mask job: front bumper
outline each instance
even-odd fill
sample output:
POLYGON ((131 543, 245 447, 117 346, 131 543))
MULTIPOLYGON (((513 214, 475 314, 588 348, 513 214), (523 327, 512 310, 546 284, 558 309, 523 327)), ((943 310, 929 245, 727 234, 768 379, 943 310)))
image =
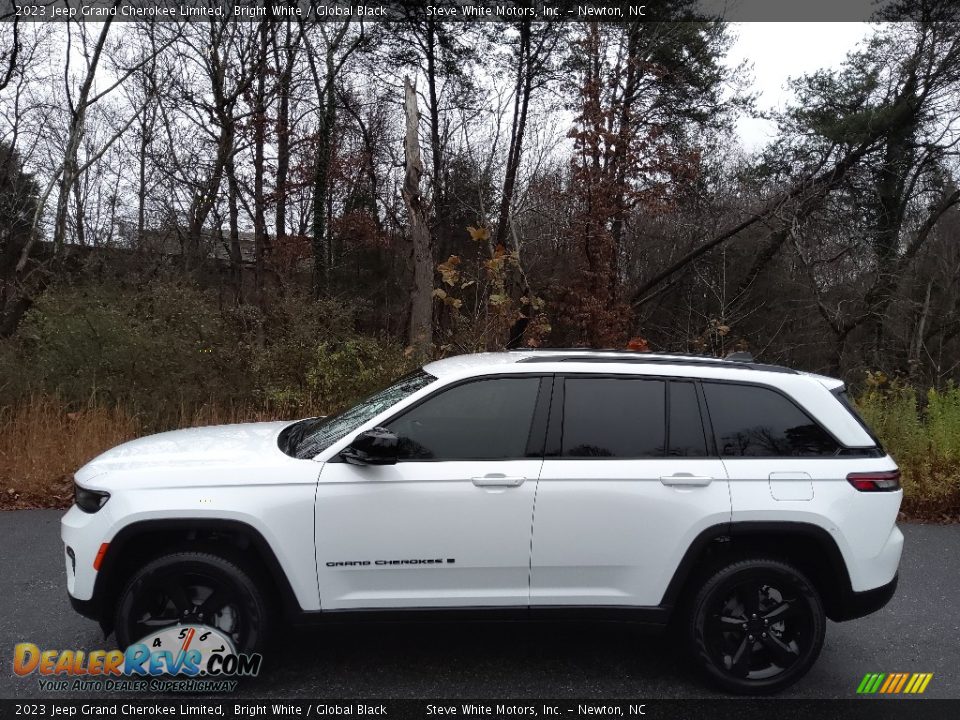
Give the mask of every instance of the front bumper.
POLYGON ((68 511, 61 519, 61 537, 64 548, 64 560, 66 568, 67 589, 71 596, 80 600, 89 600, 93 598, 98 573, 94 565, 101 544, 109 541, 111 534, 111 509, 106 507, 94 514, 84 512, 74 505, 68 511))
POLYGON ((89 600, 79 600, 68 593, 68 598, 74 611, 85 617, 99 622, 101 612, 100 605, 95 599, 89 600))

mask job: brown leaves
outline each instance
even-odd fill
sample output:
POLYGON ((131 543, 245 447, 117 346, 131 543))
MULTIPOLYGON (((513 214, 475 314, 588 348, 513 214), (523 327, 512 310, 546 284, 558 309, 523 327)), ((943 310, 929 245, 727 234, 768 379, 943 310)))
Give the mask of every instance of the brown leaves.
POLYGON ((462 304, 461 300, 450 295, 441 288, 433 289, 432 297, 441 301, 446 305, 458 310, 461 308, 462 304))
POLYGON ((472 240, 479 242, 489 241, 490 236, 490 232, 488 228, 484 227, 467 226, 467 230, 472 240))
POLYGON ((630 339, 626 345, 626 349, 637 352, 642 352, 646 353, 651 351, 648 341, 641 337, 637 336, 630 339))
POLYGON ((461 259, 455 255, 451 255, 446 262, 441 263, 437 266, 437 270, 440 274, 443 282, 451 287, 455 286, 460 277, 460 273, 458 267, 461 263, 461 259))
POLYGON ((474 337, 466 342, 458 341, 462 346, 492 349, 502 347, 519 332, 523 335, 521 341, 531 347, 539 346, 552 329, 544 311, 545 301, 531 293, 522 278, 515 278, 514 273, 520 273, 520 255, 501 243, 492 246, 490 229, 484 227, 467 226, 466 230, 472 240, 479 243, 475 260, 454 255, 436 266, 441 281, 438 288, 433 291, 433 298, 450 309, 450 313, 443 313, 441 322, 447 325, 443 330, 450 339, 461 334, 474 337))

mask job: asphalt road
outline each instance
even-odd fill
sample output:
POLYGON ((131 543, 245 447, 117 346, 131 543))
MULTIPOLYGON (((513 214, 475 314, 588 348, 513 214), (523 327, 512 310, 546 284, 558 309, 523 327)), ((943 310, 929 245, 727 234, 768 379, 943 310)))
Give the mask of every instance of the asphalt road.
MULTIPOLYGON (((716 696, 674 649, 668 637, 645 635, 630 626, 617 624, 375 624, 289 630, 266 659, 260 678, 242 681, 237 695, 249 697, 409 698, 699 698, 716 696)), ((905 525, 906 542, 898 593, 887 607, 868 618, 841 624, 829 623, 824 651, 808 676, 781 696, 803 698, 849 698, 866 672, 934 672, 925 696, 960 699, 960 526, 905 525)), ((58 523, 60 511, 0 511, 0 698, 42 698, 35 676, 21 679, 12 673, 13 644, 28 641, 45 648, 92 650, 112 646, 104 641, 96 624, 75 614, 67 603, 58 523)))

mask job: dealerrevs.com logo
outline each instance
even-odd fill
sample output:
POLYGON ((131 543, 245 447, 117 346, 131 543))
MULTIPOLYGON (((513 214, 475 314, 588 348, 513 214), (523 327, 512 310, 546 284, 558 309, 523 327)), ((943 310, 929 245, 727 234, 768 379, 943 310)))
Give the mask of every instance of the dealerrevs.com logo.
POLYGON ((230 692, 236 688, 236 677, 253 677, 259 674, 263 662, 260 654, 237 653, 230 638, 215 628, 197 625, 174 625, 147 636, 124 650, 42 650, 34 643, 19 643, 14 648, 13 668, 16 675, 23 677, 37 675, 41 691, 129 692, 136 691, 230 692))

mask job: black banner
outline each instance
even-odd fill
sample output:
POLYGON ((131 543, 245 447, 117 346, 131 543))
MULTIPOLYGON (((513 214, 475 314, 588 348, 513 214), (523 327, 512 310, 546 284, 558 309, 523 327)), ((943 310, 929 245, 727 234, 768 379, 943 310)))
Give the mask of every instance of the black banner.
POLYGON ((0 0, 0 21, 37 22, 67 22, 139 21, 178 22, 221 20, 249 21, 294 19, 308 22, 349 21, 374 22, 432 18, 441 22, 514 22, 524 20, 538 22, 621 22, 675 20, 679 15, 691 19, 723 19, 729 21, 865 21, 879 19, 924 19, 922 4, 901 0, 805 0, 801 3, 784 0, 690 0, 685 4, 669 0, 398 0, 0 0))
POLYGON ((908 717, 912 720, 937 720, 960 717, 960 700, 906 699, 794 700, 764 699, 674 700, 643 699, 593 700, 269 700, 205 699, 190 697, 170 700, 0 700, 0 717, 5 718, 285 718, 392 718, 402 720, 441 718, 489 718, 493 720, 514 720, 518 718, 638 718, 657 720, 710 720, 714 719, 759 720, 825 720, 836 718, 846 720, 879 720, 908 717))

